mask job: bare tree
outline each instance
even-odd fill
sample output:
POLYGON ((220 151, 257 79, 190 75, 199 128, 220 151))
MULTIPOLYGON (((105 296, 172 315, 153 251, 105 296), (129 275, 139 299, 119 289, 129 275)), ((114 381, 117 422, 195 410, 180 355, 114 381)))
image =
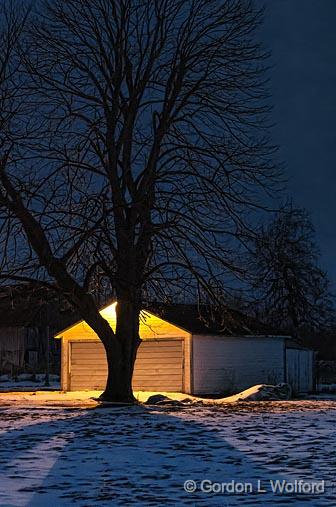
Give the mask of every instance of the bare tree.
POLYGON ((249 216, 261 208, 264 191, 271 191, 278 175, 272 163, 272 153, 267 136, 264 72, 265 55, 254 36, 262 15, 249 0, 54 0, 42 2, 42 11, 32 15, 30 25, 19 49, 26 68, 22 71, 29 113, 20 128, 29 131, 23 143, 14 143, 8 153, 2 155, 0 201, 5 214, 3 224, 3 276, 34 280, 52 287, 68 299, 97 334, 105 347, 108 363, 108 381, 102 398, 117 401, 133 401, 131 380, 139 339, 139 313, 145 297, 162 299, 179 291, 220 299, 230 276, 242 274, 235 253, 240 237, 250 225, 249 216), (104 285, 118 300, 115 333, 100 315, 93 294, 95 284, 104 285), (8 230, 16 232, 15 239, 8 240, 8 230))
POLYGON ((310 217, 304 209, 297 209, 289 205, 280 210, 269 224, 261 228, 260 232, 255 242, 251 270, 255 276, 254 286, 263 315, 274 327, 298 336, 301 331, 318 331, 322 329, 334 320, 334 313, 333 298, 326 273, 319 266, 319 252, 315 243, 315 233, 310 217))

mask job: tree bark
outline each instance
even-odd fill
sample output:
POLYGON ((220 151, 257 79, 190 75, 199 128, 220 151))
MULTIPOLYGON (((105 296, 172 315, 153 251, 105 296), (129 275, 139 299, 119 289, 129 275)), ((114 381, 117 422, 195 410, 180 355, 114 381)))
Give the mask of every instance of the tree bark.
POLYGON ((123 299, 118 299, 118 303, 116 307, 116 315, 117 319, 115 336, 116 340, 114 342, 104 337, 100 337, 104 345, 106 353, 108 369, 108 374, 106 386, 104 391, 99 398, 104 401, 133 403, 136 401, 133 394, 132 383, 132 379, 137 350, 141 341, 139 335, 139 318, 140 308, 131 301, 123 299))

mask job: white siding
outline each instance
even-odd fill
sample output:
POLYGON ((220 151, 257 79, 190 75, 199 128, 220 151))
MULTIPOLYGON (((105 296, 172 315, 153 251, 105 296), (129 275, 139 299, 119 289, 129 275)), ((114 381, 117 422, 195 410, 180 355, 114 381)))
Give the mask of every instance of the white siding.
POLYGON ((310 350, 288 348, 286 351, 286 380, 291 386, 294 394, 311 392, 313 389, 313 379, 314 357, 314 352, 310 350))
POLYGON ((213 394, 230 392, 234 393, 261 383, 275 384, 284 381, 284 340, 280 337, 228 337, 206 336, 193 336, 193 393, 198 394, 213 394))

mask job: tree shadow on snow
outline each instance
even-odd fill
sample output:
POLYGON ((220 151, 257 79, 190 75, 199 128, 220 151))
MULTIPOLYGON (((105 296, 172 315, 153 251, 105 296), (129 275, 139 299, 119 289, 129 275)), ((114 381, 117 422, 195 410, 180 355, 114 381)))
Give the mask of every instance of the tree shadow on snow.
MULTIPOLYGON (((220 506, 243 505, 327 505, 319 502, 319 498, 273 495, 266 481, 286 478, 278 473, 274 473, 227 441, 218 426, 204 425, 197 408, 178 408, 137 406, 125 408, 100 408, 81 410, 61 410, 62 418, 58 418, 60 413, 57 409, 40 412, 45 418, 19 430, 13 429, 1 435, 0 464, 0 506, 67 506, 72 504, 81 506, 154 505, 216 505, 220 506), (200 491, 200 483, 206 480, 202 487, 210 488, 212 483, 252 483, 253 491, 248 490, 246 494, 213 493, 200 491), (194 493, 184 491, 184 481, 196 481, 197 489, 194 493), (267 493, 257 493, 258 478, 267 486, 267 493)), ((222 424, 229 424, 231 419, 223 419, 222 424)))

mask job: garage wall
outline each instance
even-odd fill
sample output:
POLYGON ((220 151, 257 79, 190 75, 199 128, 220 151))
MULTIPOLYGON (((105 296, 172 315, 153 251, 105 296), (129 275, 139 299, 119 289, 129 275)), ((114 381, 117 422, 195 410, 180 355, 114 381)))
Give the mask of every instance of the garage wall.
MULTIPOLYGON (((182 339, 163 339, 159 340, 142 341, 138 351, 133 378, 133 390, 149 390, 182 391, 184 386, 183 347, 184 343, 182 339)), ((68 390, 99 390, 105 387, 107 372, 107 364, 103 345, 98 341, 76 341, 68 342, 69 350, 69 369, 68 390)))
POLYGON ((193 336, 193 393, 201 395, 207 394, 234 393, 250 387, 255 384, 266 383, 274 384, 284 381, 284 342, 282 338, 274 337, 228 337, 206 336, 193 336))
POLYGON ((291 386, 294 394, 312 392, 314 387, 314 352, 310 350, 287 348, 286 351, 286 380, 291 386))

